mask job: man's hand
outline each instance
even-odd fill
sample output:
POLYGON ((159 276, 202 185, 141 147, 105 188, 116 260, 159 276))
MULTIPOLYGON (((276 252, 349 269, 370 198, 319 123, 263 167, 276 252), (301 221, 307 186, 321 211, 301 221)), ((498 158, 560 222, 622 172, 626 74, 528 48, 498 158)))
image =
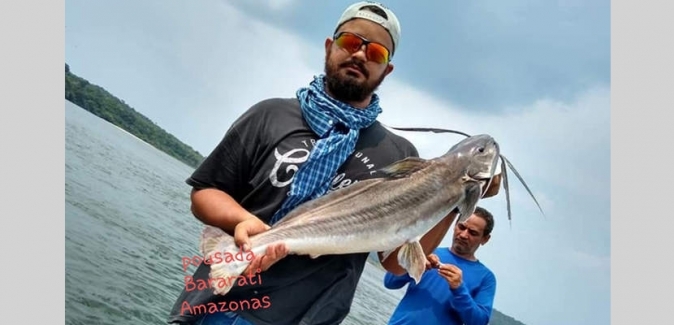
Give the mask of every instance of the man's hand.
POLYGON ((462 272, 459 268, 454 265, 448 264, 441 264, 438 270, 438 274, 444 278, 448 283, 451 289, 457 289, 462 283, 462 272))
POLYGON ((502 174, 497 174, 499 175, 494 175, 494 177, 492 178, 490 186, 486 188, 483 194, 483 198, 491 197, 496 195, 497 194, 498 194, 500 187, 502 174))
POLYGON ((432 268, 438 268, 441 263, 437 255, 435 254, 430 254, 427 256, 426 269, 427 270, 428 270, 432 268))
POLYGON ((263 255, 256 255, 254 259, 251 262, 251 263, 242 274, 252 274, 257 273, 268 270, 271 266, 280 260, 288 255, 288 250, 284 244, 277 244, 273 245, 269 245, 263 255))
POLYGON ((234 231, 234 237, 236 245, 243 248, 244 252, 250 250, 250 242, 249 237, 263 232, 271 228, 266 224, 256 217, 252 216, 245 220, 240 222, 235 226, 234 231))
MULTIPOLYGON (((275 263, 289 254, 287 248, 284 244, 277 244, 275 245, 269 245, 264 254, 255 256, 248 267, 243 272, 243 274, 256 273, 267 270, 275 263)), ((255 217, 251 217, 241 222, 235 227, 234 234, 235 242, 237 246, 242 247, 243 251, 248 251, 251 247, 249 237, 263 232, 268 230, 271 227, 255 217)))

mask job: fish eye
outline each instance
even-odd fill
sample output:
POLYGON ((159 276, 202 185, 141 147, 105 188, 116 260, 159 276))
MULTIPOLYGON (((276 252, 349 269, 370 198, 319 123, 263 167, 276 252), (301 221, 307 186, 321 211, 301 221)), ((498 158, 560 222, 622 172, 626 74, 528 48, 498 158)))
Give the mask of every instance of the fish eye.
POLYGON ((484 153, 485 149, 484 147, 478 147, 478 149, 477 149, 479 153, 484 153))

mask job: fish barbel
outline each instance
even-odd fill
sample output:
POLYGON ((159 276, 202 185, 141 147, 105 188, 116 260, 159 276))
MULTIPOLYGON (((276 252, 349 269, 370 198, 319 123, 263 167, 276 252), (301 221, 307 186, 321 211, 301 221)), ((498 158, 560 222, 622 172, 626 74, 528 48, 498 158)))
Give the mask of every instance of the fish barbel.
MULTIPOLYGON (((323 255, 374 252, 384 252, 384 260, 398 247, 402 247, 397 254, 398 262, 418 284, 425 269, 426 257, 419 242, 420 238, 442 220, 454 209, 458 207, 460 223, 472 215, 485 187, 494 175, 500 154, 497 142, 490 135, 475 135, 462 140, 440 157, 429 159, 411 157, 401 160, 379 170, 383 177, 361 181, 300 205, 265 232, 250 236, 251 250, 254 255, 263 254, 270 244, 284 243, 290 254, 309 255, 313 258, 323 255)), ((232 236, 217 227, 206 226, 202 234, 200 249, 205 259, 211 258, 213 254, 229 252, 233 254, 239 251, 232 236)), ((240 275, 250 262, 245 259, 211 264, 210 279, 229 279, 240 275)), ((226 294, 237 281, 226 281, 227 285, 213 286, 215 294, 226 294)))

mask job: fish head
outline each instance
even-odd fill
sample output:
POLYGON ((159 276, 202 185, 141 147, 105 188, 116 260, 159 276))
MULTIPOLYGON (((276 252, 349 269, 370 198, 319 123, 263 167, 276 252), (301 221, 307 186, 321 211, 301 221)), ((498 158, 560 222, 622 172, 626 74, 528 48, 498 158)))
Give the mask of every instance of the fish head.
POLYGON ((457 166, 462 166, 466 176, 476 180, 488 180, 494 176, 500 155, 499 145, 491 135, 484 134, 467 137, 455 145, 444 155, 459 165, 457 166))

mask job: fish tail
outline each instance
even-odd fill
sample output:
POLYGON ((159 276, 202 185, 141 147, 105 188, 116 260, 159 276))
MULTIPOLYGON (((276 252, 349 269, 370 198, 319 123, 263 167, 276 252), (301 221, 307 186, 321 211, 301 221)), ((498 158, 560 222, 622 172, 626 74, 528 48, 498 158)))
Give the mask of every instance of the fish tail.
POLYGON ((399 251, 398 256, 398 262, 408 273, 414 280, 417 285, 419 283, 424 272, 427 260, 424 251, 419 241, 420 237, 404 244, 399 251))
POLYGON ((247 261, 234 261, 229 263, 225 262, 211 265, 211 270, 209 274, 210 277, 216 285, 212 287, 214 289, 213 293, 217 295, 224 295, 230 291, 237 282, 238 278, 251 262, 247 261))
POLYGON ((230 291, 232 287, 236 284, 237 277, 243 272, 250 262, 245 260, 241 261, 236 260, 232 261, 228 261, 223 258, 223 254, 227 253, 236 254, 239 250, 234 240, 234 237, 217 227, 206 225, 202 232, 201 236, 200 249, 205 259, 213 262, 209 265, 211 270, 209 274, 210 278, 213 282, 214 294, 218 294, 223 295, 230 291))
POLYGON ((225 248, 231 248, 236 249, 235 245, 234 238, 221 229, 217 227, 206 225, 202 231, 200 243, 200 251, 202 256, 206 257, 215 251, 220 247, 225 248))

